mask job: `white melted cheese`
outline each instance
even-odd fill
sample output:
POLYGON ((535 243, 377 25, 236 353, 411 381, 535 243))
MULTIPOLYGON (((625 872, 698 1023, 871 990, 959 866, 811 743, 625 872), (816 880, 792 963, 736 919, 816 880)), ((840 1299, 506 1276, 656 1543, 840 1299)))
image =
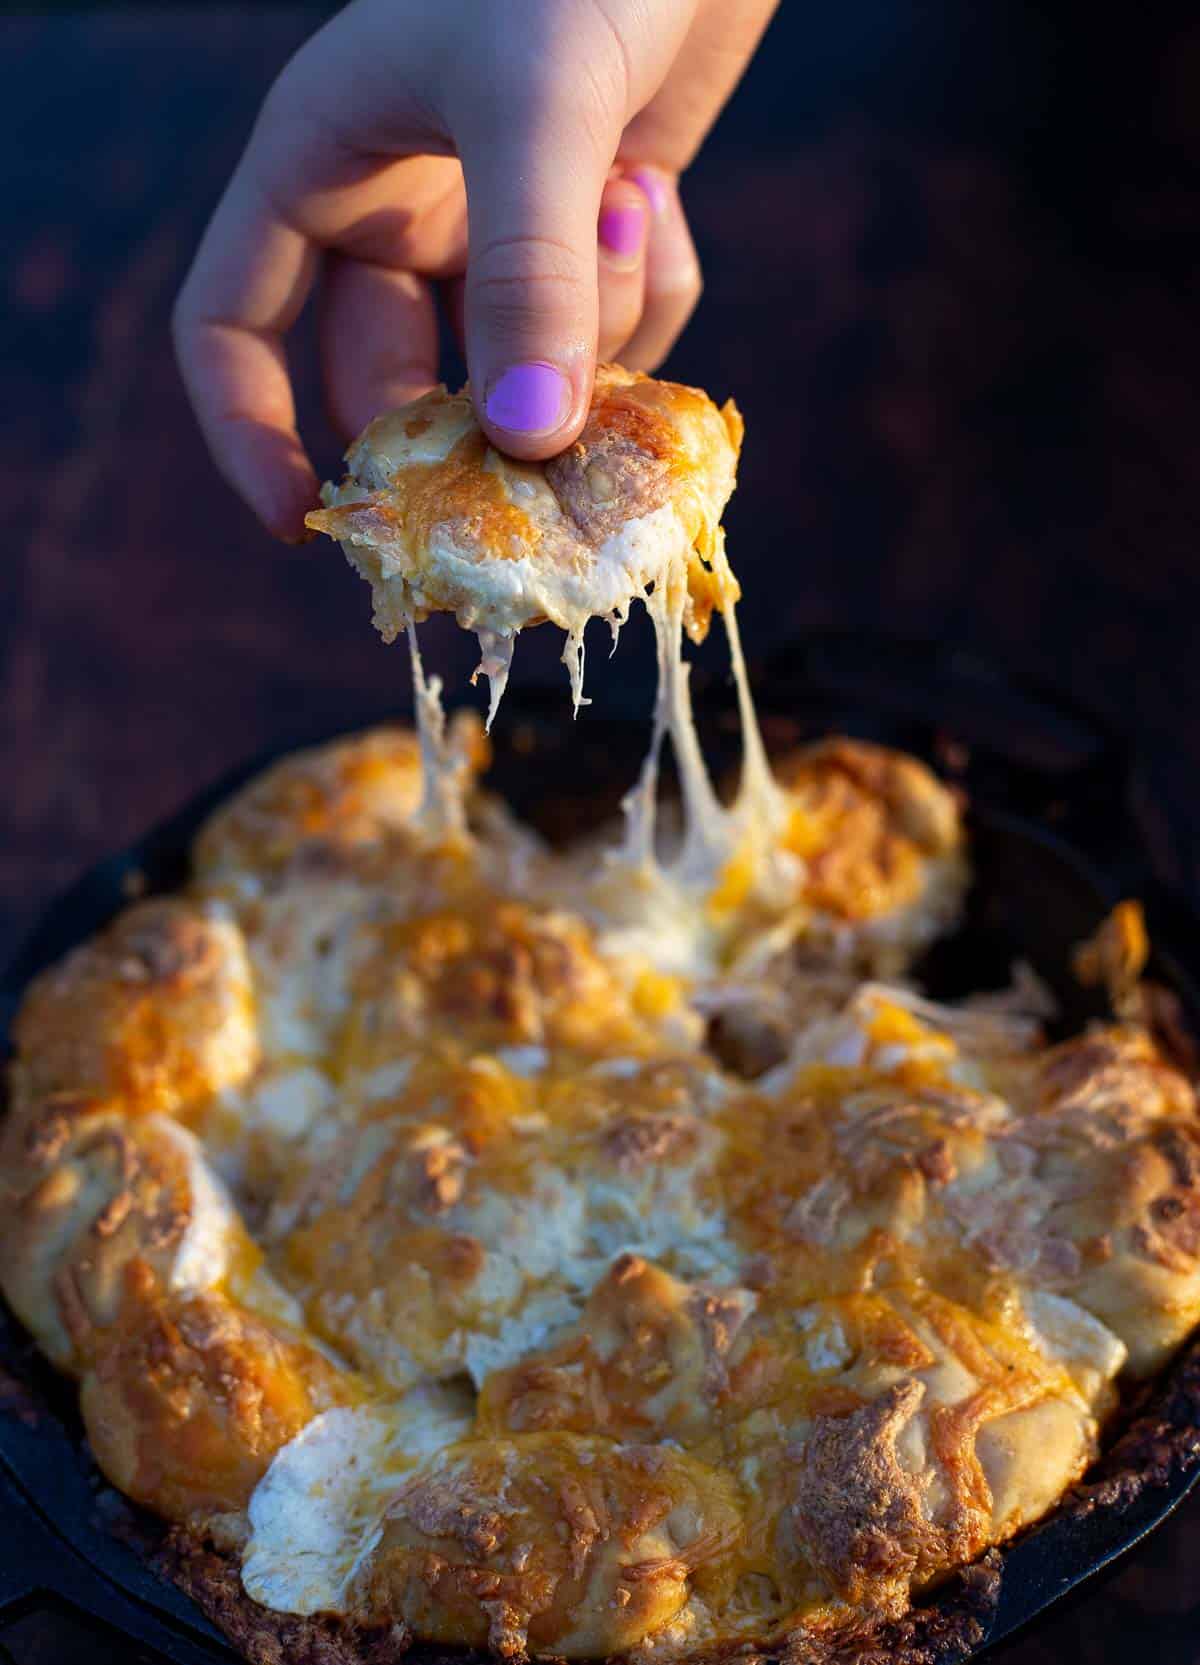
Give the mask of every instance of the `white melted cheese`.
POLYGON ((242 1565, 242 1583, 252 1599, 275 1611, 303 1615, 343 1608, 345 1593, 358 1565, 380 1540, 385 1507, 400 1481, 412 1468, 467 1435, 471 1421, 458 1396, 445 1388, 418 1388, 394 1405, 334 1409, 320 1414, 278 1452, 251 1497, 248 1510, 250 1534, 242 1565))
POLYGON ((488 1251, 489 1277, 500 1278, 510 1267, 516 1288, 527 1280, 537 1282, 555 1276, 562 1267, 574 1261, 584 1250, 586 1227, 585 1193, 564 1174, 548 1167, 538 1178, 529 1196, 488 1189, 451 1208, 444 1221, 448 1228, 477 1237, 488 1251))
MULTIPOLYGON (((540 540, 537 554, 517 547, 505 558, 482 559, 463 525, 449 520, 431 530, 425 563, 439 581, 428 593, 422 567, 404 548, 371 545, 389 620, 402 620, 409 638, 424 787, 417 823, 435 843, 466 840, 465 761, 448 741, 439 679, 425 676, 414 625, 448 592, 467 598, 455 609, 458 624, 478 635, 481 656, 477 671, 490 679, 489 729, 501 703, 518 632, 535 621, 548 620, 566 633, 564 653, 576 713, 584 697, 584 638, 590 619, 605 618, 615 641, 635 599, 644 601, 653 623, 657 645, 658 687, 651 744, 637 784, 626 800, 627 835, 612 858, 613 871, 594 888, 592 920, 614 932, 604 946, 616 954, 641 955, 663 969, 708 976, 717 966, 730 926, 707 918, 704 903, 733 859, 745 864, 753 899, 785 910, 795 895, 803 863, 780 848, 789 803, 771 775, 754 711, 734 608, 737 586, 726 561, 723 533, 717 528, 710 559, 720 589, 743 737, 743 777, 733 805, 721 806, 705 769, 690 705, 689 670, 682 651, 692 547, 688 530, 672 502, 625 522, 595 549, 585 548, 564 527, 560 506, 541 473, 488 453, 483 467, 503 473, 506 492, 528 517, 540 540), (664 863, 655 842, 660 760, 669 736, 683 796, 684 834, 676 857, 664 863)), ((407 465, 446 455, 470 409, 467 401, 439 414, 433 430, 409 436, 406 423, 377 423, 348 457, 356 480, 324 493, 329 503, 352 501, 364 486, 381 487, 407 465)), ((351 533, 346 548, 369 540, 351 533)))
POLYGON ((759 1089, 771 1094, 787 1090, 804 1070, 815 1065, 855 1070, 868 1066, 881 1075, 893 1074, 906 1065, 924 1061, 936 1063, 948 1082, 981 1092, 985 1086, 984 1076, 977 1061, 960 1053, 958 1042, 1025 1045, 1025 1032, 1016 1022, 1011 1029, 1003 1029, 1000 1021, 958 1008, 926 1001, 903 986, 864 982, 852 994, 841 1011, 817 1017, 797 1030, 787 1059, 758 1080, 759 1089), (887 1007, 898 1007, 916 1017, 923 1031, 905 1039, 879 1043, 873 1039, 873 1026, 887 1007))
POLYGON ((379 1066, 369 1072, 358 1081, 358 1089, 367 1100, 379 1100, 391 1098, 403 1092, 410 1080, 415 1064, 415 1058, 404 1057, 379 1066))
POLYGON ((684 1159, 676 1155, 670 1162, 653 1162, 629 1173, 610 1166, 584 1175, 581 1183, 586 1201, 585 1241, 580 1256, 567 1268, 578 1286, 586 1289, 596 1282, 619 1255, 634 1254, 661 1264, 684 1279, 704 1279, 724 1285, 735 1276, 741 1253, 730 1235, 723 1214, 703 1196, 703 1180, 716 1155, 717 1141, 702 1130, 693 1153, 684 1159))
POLYGON ((485 728, 490 731, 508 683, 516 637, 482 629, 476 633, 480 649, 480 663, 471 679, 473 686, 480 674, 486 675, 489 683, 489 705, 485 728))
POLYGON ((211 1168, 198 1141, 178 1124, 164 1117, 152 1117, 149 1124, 158 1136, 175 1145, 183 1157, 187 1174, 189 1219, 173 1259, 169 1280, 171 1289, 177 1291, 210 1289, 227 1275, 231 1248, 240 1224, 236 1210, 228 1192, 211 1168))
POLYGON ((244 1257, 233 1252, 247 1243, 244 1228, 231 1195, 206 1160, 203 1148, 189 1132, 166 1118, 153 1117, 149 1124, 184 1155, 187 1175, 189 1219, 170 1267, 169 1286, 175 1292, 201 1291, 226 1282, 233 1299, 267 1319, 298 1327, 304 1322, 299 1304, 256 1256, 242 1271, 244 1257))
POLYGON ((332 1109, 335 1102, 334 1089, 328 1077, 310 1065, 267 1076, 250 1094, 249 1121, 253 1127, 287 1140, 297 1139, 306 1134, 321 1116, 332 1109))
MULTIPOLYGON (((682 651, 691 552, 687 533, 673 505, 666 504, 609 535, 588 562, 532 558, 479 560, 476 552, 457 548, 455 527, 435 528, 429 552, 439 573, 472 598, 457 620, 478 634, 482 656, 478 669, 490 682, 488 727, 496 715, 511 666, 515 636, 534 619, 547 619, 566 632, 565 656, 576 711, 584 701, 584 633, 591 618, 606 618, 616 636, 634 600, 643 599, 655 629, 658 683, 651 744, 636 785, 625 801, 626 834, 593 895, 592 916, 612 933, 603 945, 610 954, 642 956, 661 969, 707 975, 718 964, 722 931, 705 913, 704 903, 733 859, 746 863, 755 898, 785 908, 803 875, 799 859, 779 849, 788 800, 771 775, 756 718, 732 599, 736 588, 718 532, 712 558, 726 599, 723 607, 743 738, 743 776, 733 805, 721 806, 706 770, 691 709, 688 666, 682 651), (662 860, 655 836, 661 752, 670 738, 683 798, 684 834, 671 861, 662 860)), ((430 603, 413 573, 388 572, 384 575, 403 583, 424 784, 418 823, 435 842, 466 838, 464 760, 448 742, 439 678, 425 678, 414 621, 430 603)), ((537 484, 531 477, 530 502, 521 504, 537 521, 537 484)))
POLYGON ((410 650, 415 709, 422 766, 422 798, 414 820, 416 826, 435 844, 465 841, 468 837, 465 798, 468 775, 467 758, 448 738, 445 716, 441 701, 441 678, 426 679, 417 637, 415 620, 411 612, 407 615, 406 629, 410 650))
POLYGON ((356 955, 366 951, 366 936, 356 929, 370 895, 360 883, 338 877, 318 884, 285 887, 261 903, 262 924, 252 946, 263 1047, 268 1058, 320 1058, 325 1052, 330 1029, 347 1010, 356 955))
POLYGON ((355 484, 339 488, 327 486, 322 496, 328 502, 352 501, 362 496, 360 486, 372 491, 385 490, 398 471, 406 467, 435 465, 444 461, 454 448, 477 425, 470 399, 441 400, 433 410, 427 405, 419 407, 421 414, 434 419, 424 421, 398 420, 404 413, 388 413, 371 423, 347 453, 346 460, 355 484))
POLYGON ((815 1373, 843 1369, 853 1356, 853 1350, 837 1314, 827 1311, 821 1303, 797 1309, 794 1315, 795 1326, 804 1334, 804 1357, 807 1368, 815 1373))
POLYGON ((1098 1392, 1102 1384, 1113 1379, 1125 1364, 1128 1354, 1127 1346, 1098 1319, 1068 1298, 1048 1291, 1032 1290, 1022 1295, 1022 1307, 1034 1341, 1047 1358, 1063 1363, 1090 1399, 1098 1392))
POLYGON ((498 1048, 494 1056, 511 1074, 524 1078, 533 1078, 543 1073, 547 1067, 549 1060, 549 1051, 543 1046, 530 1044, 504 1047, 498 1048))
POLYGON ((495 1334, 477 1332, 467 1336, 463 1349, 463 1361, 476 1387, 480 1388, 492 1372, 510 1367, 529 1355, 550 1345, 556 1334, 579 1318, 582 1302, 561 1290, 550 1289, 533 1295, 517 1314, 503 1317, 495 1334))
POLYGON ((304 1314, 300 1303, 295 1296, 282 1285, 263 1262, 255 1266, 248 1274, 231 1276, 229 1280, 230 1293, 241 1305, 271 1322, 279 1322, 296 1329, 304 1328, 304 1314))
MULTIPOLYGON (((470 595, 470 606, 457 612, 460 625, 477 633, 482 653, 478 672, 487 675, 492 686, 488 726, 497 711, 509 671, 516 635, 533 620, 546 619, 567 633, 563 656, 571 681, 574 708, 586 703, 583 693, 584 633, 591 618, 607 618, 616 635, 633 600, 661 581, 686 537, 673 504, 666 504, 642 517, 626 522, 585 557, 565 548, 537 557, 479 560, 476 552, 458 547, 454 526, 438 526, 431 535, 430 551, 439 574, 470 595)), ((514 481, 511 494, 552 544, 563 542, 557 504, 545 483, 531 478, 514 481)), ((421 593, 419 577, 408 580, 417 607, 433 604, 421 593)))
POLYGON ((676 975, 707 976, 718 970, 729 927, 707 909, 708 900, 730 862, 741 861, 750 875, 749 896, 771 908, 786 909, 804 874, 800 859, 779 847, 789 811, 787 798, 772 778, 755 713, 732 598, 735 588, 719 533, 712 560, 727 594, 722 614, 727 630, 742 733, 743 761, 740 785, 733 804, 725 808, 716 797, 701 751, 690 699, 690 668, 682 655, 689 551, 682 537, 664 563, 660 575, 643 598, 655 632, 658 682, 650 745, 637 782, 624 801, 625 836, 591 889, 590 912, 602 931, 601 944, 607 954, 643 960, 676 975), (674 853, 664 857, 657 834, 657 809, 662 752, 670 739, 682 798, 682 833, 674 853))

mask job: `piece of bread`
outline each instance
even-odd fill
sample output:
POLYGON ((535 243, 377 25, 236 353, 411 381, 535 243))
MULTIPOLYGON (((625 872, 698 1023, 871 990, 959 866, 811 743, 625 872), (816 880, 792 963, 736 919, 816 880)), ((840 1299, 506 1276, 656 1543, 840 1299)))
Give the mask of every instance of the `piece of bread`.
POLYGON ((306 524, 335 538, 372 588, 376 626, 389 641, 411 620, 449 610, 466 629, 510 640, 521 629, 548 619, 573 634, 594 616, 619 619, 681 552, 687 562, 687 625, 695 640, 703 639, 713 607, 737 591, 725 568, 713 569, 721 514, 733 489, 743 424, 732 402, 720 410, 699 391, 602 364, 598 369, 590 412, 578 441, 547 463, 520 463, 491 448, 477 424, 467 390, 452 396, 443 387, 372 422, 347 453, 348 473, 306 524))

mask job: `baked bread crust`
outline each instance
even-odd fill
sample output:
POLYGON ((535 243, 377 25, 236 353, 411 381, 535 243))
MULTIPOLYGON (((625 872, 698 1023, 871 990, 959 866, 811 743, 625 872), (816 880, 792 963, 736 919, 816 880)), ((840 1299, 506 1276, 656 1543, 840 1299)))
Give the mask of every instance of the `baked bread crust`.
MULTIPOLYGON (((21 1015, 0 1183, 22 1226, 0 1243, 4 1293, 54 1361, 82 1379, 81 1407, 96 1457, 121 1490, 245 1563, 248 1589, 337 1621, 360 1655, 408 1633, 447 1645, 669 1658, 756 1646, 813 1646, 905 1615, 912 1595, 1046 1511, 1093 1458, 1119 1373, 1148 1376, 1200 1318, 1200 1148, 1194 1088, 1138 1023, 1119 1023, 1047 1050, 1030 1022, 925 1006, 900 989, 862 983, 814 1008, 796 985, 789 1053, 753 1085, 720 1066, 689 1014, 697 989, 608 953, 595 925, 520 895, 514 869, 470 854, 429 851, 411 831, 421 780, 410 741, 376 733, 284 766, 223 811, 198 840, 198 877, 180 898, 138 904, 33 986, 21 1015), (334 1547, 288 1536, 318 1496, 334 1547), (348 1452, 382 1482, 364 1492, 348 1452)), ((919 766, 878 749, 838 742, 784 762, 827 916, 847 935, 840 950, 815 926, 793 955, 870 955, 870 932, 924 895, 928 867, 963 859, 954 804, 919 766), (885 879, 912 862, 915 885, 870 882, 872 860, 885 879), (853 876, 851 906, 833 898, 840 861, 853 876)))
POLYGON ((631 600, 656 578, 679 536, 688 552, 686 627, 697 642, 706 634, 713 607, 738 596, 737 585, 722 562, 714 568, 721 514, 733 488, 743 423, 731 401, 720 411, 703 392, 603 364, 597 370, 589 415, 577 442, 544 465, 520 463, 490 447, 476 421, 468 390, 452 395, 443 387, 371 423, 347 453, 348 473, 339 486, 326 488, 326 507, 307 516, 307 525, 338 540, 355 568, 372 584, 376 625, 387 640, 433 611, 451 611, 464 628, 506 637, 546 619, 573 633, 592 615, 623 619, 631 600))

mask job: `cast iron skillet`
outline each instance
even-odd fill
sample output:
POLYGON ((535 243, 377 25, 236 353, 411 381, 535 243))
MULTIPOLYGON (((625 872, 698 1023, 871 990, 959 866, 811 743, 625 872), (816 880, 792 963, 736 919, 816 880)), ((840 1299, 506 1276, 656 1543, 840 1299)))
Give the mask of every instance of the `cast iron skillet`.
MULTIPOLYGON (((1139 847, 1129 809, 1131 758, 1121 737, 1093 715, 943 647, 831 638, 797 645, 756 678, 769 745, 784 746, 834 730, 876 739, 922 754, 960 780, 969 797, 976 881, 963 927, 926 957, 921 980, 936 998, 1004 984, 1014 958, 1029 958, 1058 994, 1066 1033, 1103 1010, 1069 975, 1069 951, 1123 894, 1143 898, 1156 950, 1150 974, 1180 995, 1192 1033, 1200 1033, 1200 916, 1154 882, 1139 847)), ((183 1665, 230 1658, 227 1646, 190 1599, 151 1570, 149 1553, 160 1531, 103 1484, 82 1442, 73 1387, 55 1378, 0 1304, 0 1659, 6 1632, 33 1608, 50 1608, 71 1634, 62 1656, 123 1654, 131 1641, 183 1665)), ((1200 1346, 1197 1340, 1127 1415, 1123 1431, 1084 1483, 1043 1524, 939 1591, 910 1617, 870 1634, 872 1656, 960 1661, 1009 1635, 1130 1548, 1175 1507, 1200 1477, 1200 1346)), ((509 695, 497 727, 491 785, 552 838, 590 829, 615 810, 646 740, 646 704, 633 689, 571 727, 561 691, 509 695)), ((258 756, 126 850, 96 866, 52 905, 0 983, 0 1019, 6 1026, 30 976, 100 928, 137 890, 168 891, 184 880, 188 842, 212 808, 272 760, 258 756)), ((697 702, 710 755, 729 761, 736 755, 729 690, 699 685, 697 702)))

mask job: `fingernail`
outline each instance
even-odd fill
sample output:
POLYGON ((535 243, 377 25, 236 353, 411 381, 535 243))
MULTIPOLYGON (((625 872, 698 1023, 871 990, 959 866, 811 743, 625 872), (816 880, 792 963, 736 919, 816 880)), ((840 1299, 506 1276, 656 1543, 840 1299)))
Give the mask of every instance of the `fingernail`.
POLYGON ((610 253, 622 260, 634 260, 641 252, 645 243, 646 215, 644 207, 636 202, 604 209, 599 216, 598 229, 599 242, 610 253))
POLYGON ((485 408, 488 419, 498 427, 513 433, 533 435, 552 432, 565 421, 571 402, 571 388, 567 377, 553 365, 543 362, 528 362, 510 366, 493 381, 486 395, 485 408))
POLYGON ((638 168, 628 175, 648 199, 653 213, 656 217, 662 214, 669 202, 669 187, 665 176, 650 168, 638 168))

